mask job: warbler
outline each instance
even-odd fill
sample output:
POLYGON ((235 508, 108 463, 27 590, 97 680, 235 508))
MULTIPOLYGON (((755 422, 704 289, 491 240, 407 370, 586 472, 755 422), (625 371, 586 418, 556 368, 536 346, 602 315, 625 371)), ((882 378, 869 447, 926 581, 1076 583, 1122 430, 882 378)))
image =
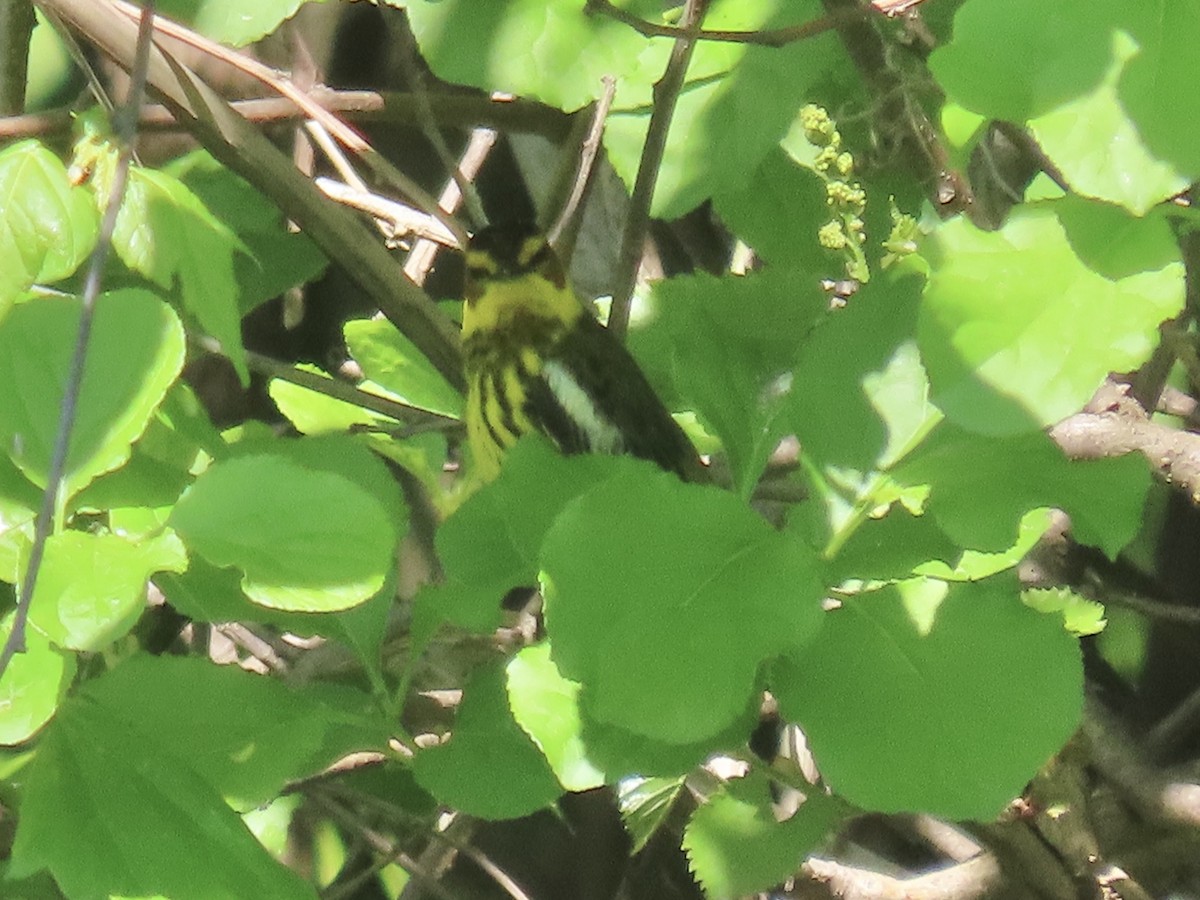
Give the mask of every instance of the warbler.
POLYGON ((529 223, 504 223, 479 230, 466 251, 463 327, 467 397, 466 419, 468 439, 478 474, 486 481, 498 474, 505 451, 525 433, 542 432, 564 453, 628 453, 653 462, 687 480, 699 480, 703 469, 693 445, 660 401, 628 350, 585 308, 568 284, 564 267, 542 234, 529 223))

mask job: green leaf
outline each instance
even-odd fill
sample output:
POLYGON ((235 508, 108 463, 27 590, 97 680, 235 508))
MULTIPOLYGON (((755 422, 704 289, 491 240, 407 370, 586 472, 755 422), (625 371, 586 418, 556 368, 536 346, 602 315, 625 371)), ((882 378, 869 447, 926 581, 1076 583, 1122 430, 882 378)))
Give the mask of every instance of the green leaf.
MULTIPOLYGON (((184 333, 177 317, 166 304, 147 291, 131 289, 104 293, 98 299, 66 469, 66 495, 72 495, 100 474, 118 468, 130 457, 130 445, 143 433, 154 411, 181 370, 184 357, 184 333)), ((58 417, 77 334, 81 305, 75 298, 45 298, 22 303, 0 325, 0 382, 7 386, 0 394, 0 444, 30 480, 44 487, 58 424, 58 417)))
POLYGON ((817 241, 817 231, 829 216, 824 183, 809 169, 798 165, 778 147, 765 155, 744 186, 715 194, 713 201, 721 220, 771 265, 794 267, 809 274, 815 282, 815 274, 833 270, 829 255, 817 241))
POLYGON ((970 0, 962 5, 954 19, 953 39, 930 55, 930 69, 951 100, 985 117, 1022 122, 1055 109, 1070 100, 1088 94, 1101 83, 1110 60, 1111 4, 1094 0, 1060 0, 1050 6, 1038 0, 1006 0, 1000 3, 983 0, 970 0))
POLYGON ((667 818, 678 797, 685 787, 686 781, 683 777, 669 778, 625 778, 618 784, 618 803, 626 830, 633 842, 631 852, 636 854, 643 849, 667 818))
POLYGON ((1120 23, 1134 39, 1138 51, 1127 63, 1119 85, 1119 98, 1150 152, 1159 159, 1171 163, 1190 180, 1200 176, 1200 99, 1188 86, 1192 49, 1200 28, 1200 12, 1193 4, 1171 0, 1149 0, 1134 4, 1117 3, 1115 8, 1120 23))
POLYGON ((563 678, 551 660, 549 644, 543 643, 522 649, 506 666, 508 699, 514 718, 546 758, 561 785, 569 791, 582 791, 601 786, 606 782, 604 773, 589 760, 582 736, 583 727, 578 702, 579 685, 563 678))
POLYGON ((293 16, 308 0, 259 0, 249 5, 233 0, 164 0, 160 7, 160 13, 191 25, 195 30, 217 42, 240 48, 255 42, 273 32, 286 20, 293 16))
MULTIPOLYGON (((326 268, 328 261, 308 236, 290 227, 278 207, 248 183, 215 160, 206 150, 196 150, 171 162, 164 170, 180 180, 216 218, 236 234, 241 253, 234 254, 234 270, 238 295, 238 310, 244 315, 265 301, 281 294, 289 288, 312 280, 326 268)), ((248 24, 252 18, 246 5, 231 4, 239 19, 248 24)), ((267 4, 255 4, 252 9, 260 13, 267 4)))
POLYGON ((808 546, 778 533, 728 493, 687 484, 644 463, 627 468, 573 500, 554 522, 543 545, 541 578, 554 660, 563 676, 582 684, 585 709, 599 721, 663 742, 684 744, 716 736, 743 712, 754 692, 758 667, 769 657, 807 641, 820 620, 816 559, 808 546), (742 623, 732 634, 727 623, 732 614, 742 623))
POLYGON ((187 766, 211 784, 239 811, 250 810, 277 795, 287 782, 315 774, 348 752, 381 748, 389 738, 389 724, 373 709, 370 697, 350 688, 321 684, 302 690, 291 689, 279 681, 248 673, 235 666, 217 666, 203 659, 139 656, 133 657, 87 686, 86 696, 114 721, 125 721, 172 756, 187 760, 187 766))
POLYGON ((1022 601, 1031 608, 1041 613, 1058 612, 1062 614, 1065 628, 1073 635, 1081 636, 1098 634, 1104 630, 1106 623, 1104 605, 1088 599, 1067 588, 1052 588, 1050 589, 1032 589, 1021 592, 1022 601))
MULTIPOLYGON (((653 215, 667 220, 680 217, 714 194, 747 190, 759 163, 774 150, 819 78, 837 63, 839 47, 830 34, 777 47, 703 41, 696 46, 673 117, 652 203, 653 215)), ((618 79, 619 90, 605 128, 604 140, 611 162, 628 187, 634 183, 652 110, 645 81, 628 88, 618 79)), ((753 31, 791 25, 822 15, 819 3, 770 0, 727 0, 710 4, 704 19, 704 28, 753 31)))
POLYGON ((816 322, 827 314, 828 302, 813 278, 783 269, 749 276, 717 278, 704 275, 674 278, 658 282, 654 288, 661 320, 655 325, 664 329, 671 350, 676 386, 724 444, 740 495, 749 496, 769 456, 787 428, 780 418, 799 349, 816 322))
POLYGON ((66 531, 49 537, 30 608, 30 623, 56 645, 75 650, 98 651, 129 631, 145 607, 147 581, 152 573, 163 570, 181 571, 188 565, 184 548, 174 534, 167 532, 156 538, 134 543, 115 534, 66 531))
POLYGON ((396 396, 400 402, 444 415, 461 418, 463 409, 463 398, 432 365, 427 358, 389 321, 382 319, 348 321, 344 327, 344 335, 351 354, 361 367, 365 376, 396 396))
POLYGON ((33 524, 36 517, 36 510, 41 504, 41 492, 29 483, 6 455, 0 455, 0 581, 16 583, 33 536, 33 524))
POLYGON ((891 464, 917 443, 940 416, 928 401, 928 384, 913 342, 920 282, 914 278, 893 279, 885 273, 863 285, 844 309, 836 310, 805 344, 794 373, 790 404, 793 427, 807 456, 823 467, 864 473, 891 464))
POLYGON ((801 724, 829 785, 850 802, 883 812, 920 811, 955 818, 992 819, 1075 730, 1080 717, 1083 692, 1081 659, 1076 641, 1052 618, 1035 613, 1019 602, 1015 579, 1002 577, 950 586, 937 609, 917 605, 913 588, 926 592, 927 581, 847 600, 842 608, 827 615, 820 637, 777 669, 771 685, 785 717, 801 724))
POLYGON ((212 786, 189 765, 190 754, 176 755, 136 725, 140 718, 119 718, 84 695, 66 705, 44 737, 27 777, 9 873, 18 877, 48 868, 67 897, 167 895, 176 900, 206 900, 215 896, 257 896, 279 898, 315 898, 315 892, 292 872, 272 859, 212 786))
MULTIPOLYGON (((627 26, 606 16, 586 16, 581 0, 516 0, 512 2, 479 4, 476 0, 408 0, 404 6, 423 57, 441 80, 533 97, 570 112, 601 96, 603 76, 612 76, 620 83, 647 87, 659 76, 669 48, 660 42, 655 47, 627 26), (530 41, 530 35, 539 35, 539 40, 530 41)), ((655 4, 645 0, 626 6, 635 14, 656 15, 655 4)))
POLYGON ((516 723, 508 709, 502 670, 495 665, 477 669, 466 686, 448 743, 418 752, 413 762, 413 771, 418 783, 445 804, 472 815, 490 819, 514 818, 527 815, 550 805, 561 795, 562 790, 545 759, 531 740, 516 723))
POLYGON ((435 541, 447 580, 428 598, 441 604, 445 618, 465 628, 494 629, 500 601, 511 588, 533 585, 537 579, 537 559, 546 531, 566 503, 601 480, 636 463, 630 459, 592 454, 567 457, 557 452, 544 440, 532 435, 521 440, 507 455, 500 476, 473 494, 439 529, 435 541))
POLYGON ((242 588, 254 602, 280 610, 324 612, 346 609, 363 602, 380 590, 392 566, 398 531, 378 498, 345 476, 302 466, 282 455, 262 453, 217 463, 196 481, 176 506, 169 520, 190 548, 218 567, 237 565, 244 573, 242 588))
POLYGON ((73 273, 89 255, 95 243, 99 225, 98 215, 87 191, 72 185, 65 166, 56 156, 36 141, 14 143, 0 152, 0 207, 5 213, 0 219, 0 322, 4 319, 14 299, 33 284, 58 281, 73 273))
POLYGON ((245 385, 249 379, 241 339, 238 289, 234 276, 234 254, 245 250, 229 227, 215 217, 185 184, 163 171, 133 166, 112 239, 114 251, 127 266, 167 291, 178 285, 184 306, 219 343, 245 385))
MULTIPOLYGON (((63 695, 74 679, 76 670, 75 656, 55 649, 37 630, 26 628, 26 652, 17 654, 12 658, 0 679, 0 745, 19 744, 29 739, 55 714, 63 695)), ((0 641, 7 641, 10 636, 13 618, 10 613, 0 625, 0 641)))
POLYGON ((902 485, 931 485, 928 512, 958 545, 984 551, 1006 550, 1012 545, 1019 521, 1028 510, 1043 507, 1059 508, 1071 515, 1073 536, 1081 542, 1098 546, 1112 558, 1137 534, 1151 478, 1146 462, 1137 454, 1103 460, 1069 461, 1047 436, 1040 433, 1005 439, 981 437, 943 423, 920 449, 890 474, 902 485))
MULTIPOLYGON (((376 425, 381 422, 392 421, 364 408, 279 378, 273 378, 268 385, 269 394, 280 410, 303 435, 316 435, 347 432, 356 427, 376 425)), ((333 381, 333 379, 317 367, 310 365, 297 365, 296 369, 333 381)))
MULTIPOLYGON (((1126 33, 1118 32, 1112 36, 1112 62, 1100 83, 1092 91, 1030 121, 1029 126, 1035 138, 1076 193, 1122 205, 1138 216, 1186 188, 1194 174, 1200 173, 1200 155, 1193 150, 1186 154, 1192 167, 1183 171, 1157 157, 1143 138, 1124 101, 1127 84, 1122 75, 1130 60, 1141 55, 1137 44, 1126 33)), ((1171 77, 1171 69, 1183 70, 1177 64, 1167 65, 1166 70, 1155 73, 1155 63, 1143 64, 1134 91, 1145 92, 1145 75, 1171 77)), ((1172 132, 1187 121, 1178 106, 1171 111, 1172 132)), ((1200 111, 1189 95, 1189 105, 1200 111)), ((1200 29, 1193 25, 1193 37, 1200 29)), ((1185 92, 1176 94, 1183 101, 1185 92)), ((1153 111, 1161 118, 1161 109, 1153 111)), ((1154 107, 1162 101, 1154 99, 1154 107)))
POLYGON ((791 817, 780 823, 774 812, 769 779, 761 773, 753 772, 746 776, 726 782, 723 789, 695 812, 685 830, 682 846, 688 857, 690 866, 709 898, 734 898, 763 891, 794 876, 806 856, 814 850, 843 815, 838 804, 815 789, 791 817))
MULTIPOLYGON (((1134 271, 1126 257, 1126 276, 1112 280, 1087 267, 1074 251, 1051 203, 1018 211, 999 232, 980 232, 962 218, 943 224, 936 234, 932 276, 920 312, 918 339, 936 403, 958 425, 983 434, 998 436, 1041 430, 1083 407, 1109 372, 1134 370, 1148 358, 1157 342, 1158 324, 1179 312, 1183 303, 1183 269, 1178 260, 1164 263, 1152 240, 1135 246, 1151 246, 1142 266, 1134 271)), ((1153 220, 1143 226, 1161 236, 1162 224, 1153 220)))
POLYGON ((929 515, 913 515, 900 504, 893 504, 877 515, 870 516, 841 544, 831 562, 827 577, 828 583, 837 584, 847 580, 887 580, 907 577, 920 565, 931 560, 939 560, 950 565, 961 555, 961 547, 950 540, 929 515))

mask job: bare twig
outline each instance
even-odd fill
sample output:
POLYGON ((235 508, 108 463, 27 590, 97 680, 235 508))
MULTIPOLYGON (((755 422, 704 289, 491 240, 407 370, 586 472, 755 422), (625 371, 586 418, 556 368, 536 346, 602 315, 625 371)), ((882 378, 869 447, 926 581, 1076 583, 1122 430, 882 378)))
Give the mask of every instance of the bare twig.
MULTIPOLYGON (((476 128, 472 133, 461 160, 454 163, 451 168, 452 176, 439 198, 439 207, 449 214, 456 210, 460 201, 474 197, 474 192, 470 190, 464 194, 463 187, 470 188, 496 141, 496 132, 487 128, 476 128)), ((423 285, 442 243, 426 238, 420 238, 411 250, 404 264, 404 272, 415 284, 423 285)), ((475 200, 479 210, 478 215, 482 217, 482 206, 475 200)))
MULTIPOLYGON (((363 160, 374 173, 395 186, 433 215, 438 215, 436 204, 425 191, 374 150, 364 139, 335 116, 310 100, 306 92, 301 90, 281 73, 246 56, 228 48, 168 19, 157 17, 154 28, 164 35, 183 43, 231 66, 268 86, 300 107, 311 118, 321 123, 340 142, 363 160)), ((125 0, 113 0, 113 7, 119 12, 130 16, 134 8, 125 0)), ((452 219, 447 218, 442 221, 450 230, 458 234, 462 228, 452 219)))
POLYGON ((91 254, 81 296, 81 310, 76 339, 64 388, 56 434, 41 505, 35 525, 33 541, 9 635, 0 651, 0 679, 14 654, 25 651, 25 631, 30 606, 48 538, 61 502, 67 455, 83 378, 86 355, 104 268, 110 251, 113 232, 124 194, 136 136, 137 113, 146 81, 153 22, 153 0, 141 9, 134 63, 126 102, 114 123, 114 138, 120 147, 116 168, 96 245, 91 254))
POLYGON ((654 106, 631 197, 618 263, 617 283, 614 289, 608 327, 619 338, 623 338, 629 322, 630 306, 649 225, 651 203, 676 105, 696 43, 703 15, 704 0, 686 0, 680 29, 662 78, 653 87, 654 106))
POLYGON ((596 103, 590 126, 580 148, 579 158, 571 191, 556 220, 547 232, 547 240, 554 245, 563 259, 571 259, 576 229, 569 227, 572 222, 578 222, 576 215, 590 184, 596 158, 601 145, 605 124, 615 95, 616 81, 610 76, 603 76, 603 90, 596 103))
POLYGON ((814 881, 827 885, 836 896, 850 900, 971 900, 983 897, 999 883, 1000 873, 996 860, 989 854, 983 854, 972 859, 918 877, 899 879, 869 870, 849 866, 830 859, 811 857, 803 864, 803 871, 814 881))
MULTIPOLYGON (((247 350, 244 355, 249 368, 264 375, 299 386, 323 395, 391 418, 406 425, 403 434, 460 428, 458 420, 414 407, 363 390, 340 380, 305 371, 287 363, 247 350)), ((215 355, 226 356, 219 343, 209 337, 192 337, 188 339, 194 347, 215 355)))
POLYGON ((458 247, 457 239, 440 222, 417 209, 365 190, 360 190, 329 178, 319 177, 315 179, 316 186, 329 197, 337 202, 370 215, 377 220, 389 241, 410 235, 437 242, 447 247, 458 247))
MULTIPOLYGON (((511 132, 535 133, 556 141, 562 139, 570 130, 570 117, 560 111, 531 100, 517 98, 505 101, 497 101, 472 93, 439 94, 432 113, 439 126, 446 127, 483 126, 511 132)), ((321 108, 355 122, 413 122, 417 114, 417 101, 413 94, 404 92, 344 91, 317 85, 306 93, 307 98, 321 108)), ((65 108, 47 112, 0 117, 0 141, 69 131, 74 122, 73 111, 65 108)), ((248 121, 264 124, 292 122, 311 118, 287 96, 232 101, 229 105, 248 121)), ((138 130, 177 130, 182 127, 168 107, 158 104, 142 106, 138 130)))

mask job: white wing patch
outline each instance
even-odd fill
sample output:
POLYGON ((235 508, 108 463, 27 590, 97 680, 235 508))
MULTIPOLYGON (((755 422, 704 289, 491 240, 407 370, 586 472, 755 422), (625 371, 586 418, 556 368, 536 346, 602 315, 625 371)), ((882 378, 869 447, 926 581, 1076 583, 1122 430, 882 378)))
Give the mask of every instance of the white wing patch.
POLYGON ((570 417, 587 436, 593 452, 618 454, 624 451, 624 443, 618 429, 599 411, 589 395, 581 388, 568 369, 554 359, 543 362, 542 374, 551 392, 570 417))

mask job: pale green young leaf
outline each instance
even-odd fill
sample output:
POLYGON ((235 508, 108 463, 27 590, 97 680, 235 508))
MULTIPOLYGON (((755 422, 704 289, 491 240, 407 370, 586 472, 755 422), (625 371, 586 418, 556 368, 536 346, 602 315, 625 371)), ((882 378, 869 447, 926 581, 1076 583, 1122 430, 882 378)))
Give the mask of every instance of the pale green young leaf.
POLYGON ((153 573, 165 570, 180 572, 187 567, 186 553, 178 538, 168 531, 155 538, 134 542, 111 533, 91 533, 67 531, 49 537, 30 608, 30 624, 57 646, 81 651, 98 651, 126 633, 135 623, 145 607, 147 581, 153 573))
POLYGON ((845 814, 838 803, 814 788, 799 808, 787 820, 779 821, 774 812, 770 781, 764 774, 752 771, 747 776, 727 781, 721 790, 693 814, 685 829, 682 846, 688 857, 690 867, 709 897, 732 898, 764 891, 794 875, 807 855, 812 852, 845 814))
POLYGON ((463 410, 463 398, 415 347, 391 322, 379 318, 348 321, 343 328, 348 348, 366 377, 392 393, 403 403, 440 414, 460 418, 463 410))
MULTIPOLYGON (((184 358, 184 331, 175 313, 156 296, 144 290, 128 289, 103 294, 98 298, 76 418, 67 460, 65 483, 69 497, 102 473, 115 469, 128 461, 131 444, 142 434, 155 410, 181 370, 184 358)), ((30 480, 44 486, 58 424, 58 416, 77 333, 81 304, 75 297, 37 299, 21 304, 0 325, 0 379, 7 387, 0 394, 0 445, 30 480)))
POLYGON ((73 273, 88 256, 95 242, 99 225, 99 217, 87 191, 72 185, 66 168, 56 156, 38 142, 30 140, 17 143, 0 150, 0 233, 0 321, 17 295, 36 283, 57 281, 73 273))
POLYGON ((260 453, 216 464, 202 475, 177 504, 169 520, 191 550, 218 566, 236 566, 243 571, 243 590, 257 603, 279 610, 329 612, 356 606, 378 592, 391 569, 398 532, 386 509, 373 494, 343 475, 302 466, 281 455, 260 453))
MULTIPOLYGON (((65 692, 74 679, 76 671, 75 655, 56 649, 35 629, 26 628, 26 652, 14 655, 0 680, 0 745, 19 744, 31 738, 55 713, 65 692)), ((0 640, 7 641, 11 632, 13 617, 10 613, 0 624, 0 640)))
POLYGON ((521 650, 506 666, 508 700, 515 720, 530 737, 545 757, 562 786, 569 791, 588 790, 605 784, 605 775, 588 757, 583 738, 583 729, 578 702, 579 685, 563 678, 550 658, 550 646, 544 642, 521 650))
POLYGON ((236 235, 240 251, 233 258, 239 311, 243 316, 265 301, 284 293, 287 289, 314 279, 327 267, 327 259, 307 235, 291 226, 278 207, 247 182, 214 159, 207 151, 197 150, 171 162, 163 170, 180 180, 218 220, 236 235))
POLYGON ((112 238, 114 251, 127 266, 167 291, 177 288, 185 309, 218 341, 245 384, 249 378, 241 341, 239 295, 234 275, 234 254, 247 252, 233 231, 215 216, 187 186, 164 171, 133 166, 112 238))

